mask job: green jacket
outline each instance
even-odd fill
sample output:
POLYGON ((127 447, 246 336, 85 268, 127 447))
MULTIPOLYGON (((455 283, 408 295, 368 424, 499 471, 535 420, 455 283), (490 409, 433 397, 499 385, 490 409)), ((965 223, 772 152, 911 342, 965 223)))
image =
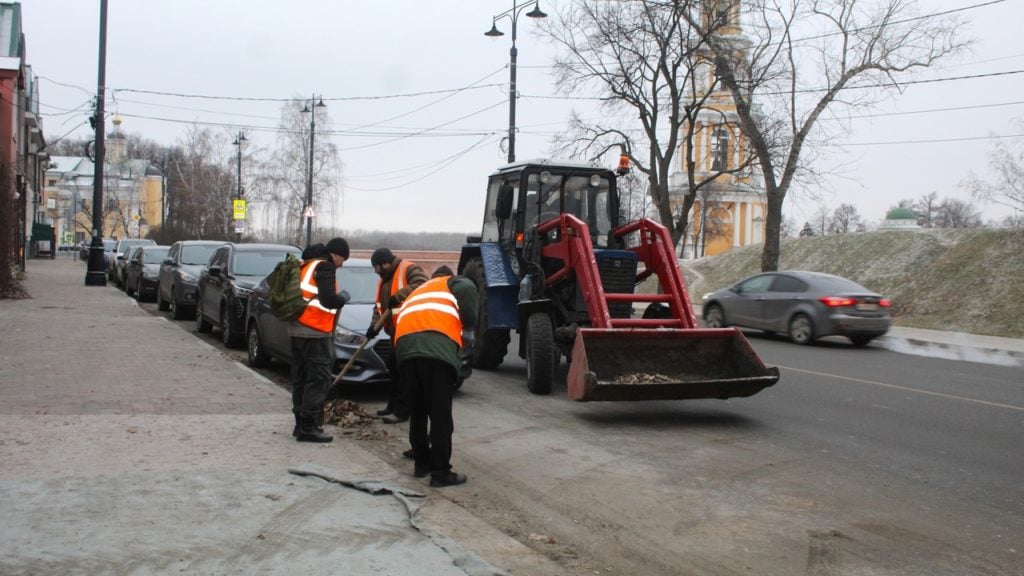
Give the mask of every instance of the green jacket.
MULTIPOLYGON (((399 364, 406 360, 425 357, 441 360, 452 366, 457 376, 461 371, 460 349, 454 342, 442 333, 426 331, 410 334, 403 337, 397 342, 395 354, 399 364)), ((456 299, 459 309, 462 326, 475 328, 477 320, 478 300, 477 288, 473 281, 461 276, 451 276, 448 282, 448 286, 456 299)))

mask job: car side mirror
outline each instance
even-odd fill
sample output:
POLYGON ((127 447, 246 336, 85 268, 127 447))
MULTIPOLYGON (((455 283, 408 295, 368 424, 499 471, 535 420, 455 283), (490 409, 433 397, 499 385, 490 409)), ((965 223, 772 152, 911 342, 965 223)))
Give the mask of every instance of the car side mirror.
POLYGON ((212 267, 209 267, 208 270, 210 276, 219 277, 221 276, 221 268, 216 266, 212 267))
POLYGON ((162 264, 167 265, 172 265, 175 263, 174 262, 171 258, 167 258, 163 260, 162 264))

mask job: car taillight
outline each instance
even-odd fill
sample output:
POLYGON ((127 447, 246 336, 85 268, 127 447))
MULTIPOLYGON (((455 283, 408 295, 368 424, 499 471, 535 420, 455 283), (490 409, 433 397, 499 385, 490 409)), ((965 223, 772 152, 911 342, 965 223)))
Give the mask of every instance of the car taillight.
POLYGON ((891 300, 887 298, 883 298, 879 300, 878 305, 881 307, 891 307, 891 300))
POLYGON ((856 300, 852 298, 844 297, 826 296, 828 297, 820 297, 818 300, 828 307, 837 307, 852 306, 856 304, 856 300))

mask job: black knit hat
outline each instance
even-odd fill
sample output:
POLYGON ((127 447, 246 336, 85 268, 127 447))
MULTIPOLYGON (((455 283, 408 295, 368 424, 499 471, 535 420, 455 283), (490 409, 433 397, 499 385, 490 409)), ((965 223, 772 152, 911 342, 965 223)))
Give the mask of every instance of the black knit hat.
POLYGON ((320 243, 316 243, 311 245, 304 249, 301 255, 301 259, 305 260, 309 260, 323 257, 326 253, 326 248, 324 244, 320 243))
POLYGON ((433 272, 432 277, 433 278, 441 277, 446 276, 450 276, 454 275, 452 269, 446 265, 441 265, 433 272))
POLYGON ((371 265, 376 266, 387 263, 392 263, 395 258, 394 254, 387 248, 377 248, 371 256, 371 265))
POLYGON ((349 246, 346 240, 340 237, 335 237, 328 241, 326 245, 326 252, 335 254, 345 259, 349 259, 350 251, 349 246))

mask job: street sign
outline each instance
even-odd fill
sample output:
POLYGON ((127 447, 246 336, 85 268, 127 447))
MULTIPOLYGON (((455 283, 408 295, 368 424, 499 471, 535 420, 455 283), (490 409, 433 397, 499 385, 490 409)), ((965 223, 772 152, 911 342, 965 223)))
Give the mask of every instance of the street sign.
POLYGON ((236 221, 239 220, 245 220, 246 216, 246 201, 243 199, 234 199, 233 202, 233 217, 236 221))
POLYGON ((302 217, 305 218, 315 218, 315 214, 312 206, 307 206, 304 211, 302 217))
POLYGON ((244 233, 245 229, 245 221, 237 219, 234 222, 234 231, 239 234, 244 233))

